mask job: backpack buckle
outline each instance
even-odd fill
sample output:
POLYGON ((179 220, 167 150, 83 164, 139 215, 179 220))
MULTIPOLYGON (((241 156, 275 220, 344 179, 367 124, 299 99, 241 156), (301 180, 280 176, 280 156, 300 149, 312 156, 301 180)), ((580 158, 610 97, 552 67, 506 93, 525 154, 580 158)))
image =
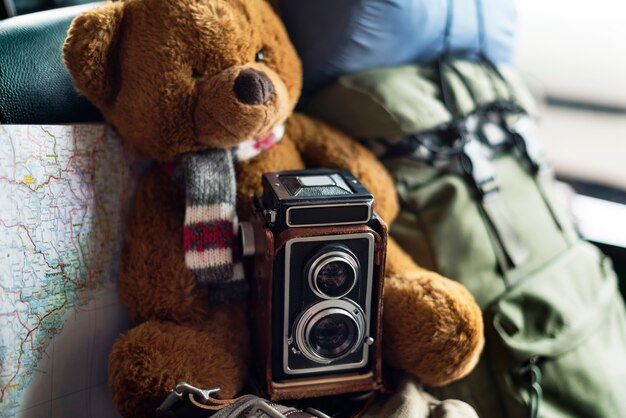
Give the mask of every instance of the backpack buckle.
POLYGON ((500 187, 497 181, 495 168, 490 160, 489 149, 474 138, 466 142, 459 160, 460 168, 468 182, 474 189, 477 195, 477 200, 481 209, 489 221, 497 240, 501 246, 502 254, 498 257, 500 266, 504 272, 521 265, 529 256, 529 251, 522 242, 499 196, 500 187))
POLYGON ((532 121, 526 116, 522 116, 513 123, 507 125, 507 129, 511 136, 512 145, 519 154, 523 163, 531 174, 535 175, 548 172, 549 168, 544 147, 537 137, 532 121))
POLYGON ((461 170, 465 177, 469 179, 475 189, 478 193, 481 200, 490 195, 499 191, 499 187, 496 180, 496 173, 487 153, 487 149, 476 140, 471 140, 466 142, 459 160, 461 170))

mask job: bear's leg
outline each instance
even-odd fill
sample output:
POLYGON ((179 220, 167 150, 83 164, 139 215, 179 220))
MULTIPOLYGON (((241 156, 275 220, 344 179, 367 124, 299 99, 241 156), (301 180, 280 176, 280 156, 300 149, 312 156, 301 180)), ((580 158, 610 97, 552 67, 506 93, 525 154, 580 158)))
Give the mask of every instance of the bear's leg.
POLYGON ((155 417, 155 411, 170 390, 183 381, 199 388, 207 389, 217 387, 221 389, 217 397, 231 398, 244 387, 247 381, 247 375, 250 352, 250 344, 244 310, 239 306, 225 306, 219 308, 215 308, 211 320, 201 324, 180 324, 150 320, 131 330, 116 342, 109 357, 109 387, 116 406, 123 415, 129 417, 155 417))
POLYGON ((417 266, 391 237, 388 242, 387 264, 384 291, 383 332, 383 353, 386 364, 412 372, 427 385, 436 386, 445 384, 462 377, 472 369, 477 361, 484 344, 482 315, 480 309, 467 289, 458 283, 417 266))

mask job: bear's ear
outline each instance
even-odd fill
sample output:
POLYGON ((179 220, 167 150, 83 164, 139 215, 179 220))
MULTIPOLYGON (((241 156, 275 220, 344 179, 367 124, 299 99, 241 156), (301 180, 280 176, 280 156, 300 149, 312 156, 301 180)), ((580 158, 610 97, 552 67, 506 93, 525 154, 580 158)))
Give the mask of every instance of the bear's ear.
POLYGON ((280 0, 267 0, 267 1, 270 5, 276 14, 280 16, 280 0))
POLYGON ((123 15, 123 2, 113 2, 88 11, 78 16, 72 21, 63 48, 63 57, 66 65, 75 81, 76 88, 98 107, 106 106, 113 98, 115 87, 114 72, 117 60, 116 43, 123 15))

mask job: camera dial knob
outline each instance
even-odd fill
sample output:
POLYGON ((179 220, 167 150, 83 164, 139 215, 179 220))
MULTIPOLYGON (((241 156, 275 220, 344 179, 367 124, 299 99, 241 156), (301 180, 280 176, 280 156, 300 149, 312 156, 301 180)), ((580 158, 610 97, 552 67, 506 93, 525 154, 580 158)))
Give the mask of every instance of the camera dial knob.
POLYGON ((240 222, 239 229, 239 234, 241 238, 241 243, 242 253, 244 257, 254 255, 255 253, 254 230, 252 223, 248 222, 240 222))

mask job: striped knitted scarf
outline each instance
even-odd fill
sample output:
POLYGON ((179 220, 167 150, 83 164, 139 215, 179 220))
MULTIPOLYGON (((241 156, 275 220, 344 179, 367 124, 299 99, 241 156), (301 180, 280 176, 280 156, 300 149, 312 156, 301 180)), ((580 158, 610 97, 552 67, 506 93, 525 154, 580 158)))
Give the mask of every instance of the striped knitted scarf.
POLYGON ((250 139, 229 150, 214 149, 202 152, 185 154, 174 173, 175 177, 184 176, 186 195, 186 204, 184 228, 184 248, 186 265, 192 271, 199 282, 210 287, 210 296, 212 301, 220 303, 244 300, 247 293, 247 284, 244 280, 243 266, 239 257, 237 234, 238 230, 238 221, 236 213, 236 185, 234 164, 239 161, 252 158, 276 144, 283 137, 284 125, 280 125, 260 139, 250 139))

